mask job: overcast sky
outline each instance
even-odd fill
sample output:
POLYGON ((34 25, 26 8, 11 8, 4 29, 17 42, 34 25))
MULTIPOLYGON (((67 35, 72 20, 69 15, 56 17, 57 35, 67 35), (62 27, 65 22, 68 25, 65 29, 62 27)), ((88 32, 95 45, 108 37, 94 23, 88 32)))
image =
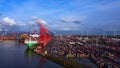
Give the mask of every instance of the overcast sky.
MULTIPOLYGON (((35 22, 35 21, 30 18, 32 17, 37 17, 46 23, 46 27, 50 30, 54 31, 55 30, 71 30, 88 31, 97 31, 102 30, 113 31, 119 31, 120 29, 120 0, 0 0, 0 30, 4 29, 8 28, 7 29, 11 31, 12 30, 15 28, 17 30, 24 30, 29 28, 30 24, 36 23, 35 22)), ((35 28, 33 29, 35 29, 39 26, 34 26, 35 28)))

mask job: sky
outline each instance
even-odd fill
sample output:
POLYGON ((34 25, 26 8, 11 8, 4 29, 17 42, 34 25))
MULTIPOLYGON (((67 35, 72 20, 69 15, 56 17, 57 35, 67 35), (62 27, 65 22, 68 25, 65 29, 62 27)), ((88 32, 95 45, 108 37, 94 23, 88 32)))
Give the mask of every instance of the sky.
POLYGON ((112 31, 120 32, 120 0, 0 0, 0 31, 29 31, 31 28, 32 30, 37 29, 38 31, 38 27, 35 20, 34 21, 33 17, 36 17, 43 21, 43 22, 45 25, 45 27, 51 31, 55 32, 56 31, 71 31, 73 34, 76 30, 78 33, 83 32, 93 33, 97 32, 98 33, 104 31, 112 31))

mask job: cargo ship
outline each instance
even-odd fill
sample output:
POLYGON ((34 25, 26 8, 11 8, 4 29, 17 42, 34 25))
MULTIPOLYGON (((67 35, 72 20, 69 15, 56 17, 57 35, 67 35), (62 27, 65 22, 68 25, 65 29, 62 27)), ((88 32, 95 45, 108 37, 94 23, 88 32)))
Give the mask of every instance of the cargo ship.
POLYGON ((36 19, 37 22, 39 26, 40 30, 40 35, 37 35, 37 31, 35 30, 33 35, 32 36, 31 34, 29 38, 25 40, 25 44, 27 45, 29 49, 35 49, 38 45, 42 47, 45 47, 51 39, 50 31, 45 28, 42 23, 44 23, 38 19, 36 19))
POLYGON ((35 49, 39 44, 39 39, 38 41, 39 35, 35 34, 32 35, 30 35, 28 39, 25 39, 25 42, 24 42, 28 48, 29 49, 35 49))

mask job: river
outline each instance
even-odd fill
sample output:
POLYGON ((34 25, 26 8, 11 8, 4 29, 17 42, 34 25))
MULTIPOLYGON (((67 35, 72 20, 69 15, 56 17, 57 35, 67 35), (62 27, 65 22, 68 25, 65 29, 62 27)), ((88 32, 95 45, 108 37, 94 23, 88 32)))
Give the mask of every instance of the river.
POLYGON ((63 68, 63 67, 45 58, 41 56, 34 53, 33 51, 27 50, 27 47, 23 44, 21 44, 17 42, 13 42, 9 41, 11 42, 7 41, 9 42, 0 42, 0 68, 63 68))

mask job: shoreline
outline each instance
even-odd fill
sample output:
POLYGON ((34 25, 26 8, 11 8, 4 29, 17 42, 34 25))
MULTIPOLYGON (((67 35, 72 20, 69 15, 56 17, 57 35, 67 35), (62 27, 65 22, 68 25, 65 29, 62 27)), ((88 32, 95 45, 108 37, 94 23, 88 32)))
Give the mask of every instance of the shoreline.
POLYGON ((62 58, 58 56, 52 56, 51 54, 39 53, 38 52, 34 50, 35 53, 44 57, 49 60, 61 65, 64 67, 69 68, 93 68, 89 66, 84 64, 81 64, 70 58, 62 58))

